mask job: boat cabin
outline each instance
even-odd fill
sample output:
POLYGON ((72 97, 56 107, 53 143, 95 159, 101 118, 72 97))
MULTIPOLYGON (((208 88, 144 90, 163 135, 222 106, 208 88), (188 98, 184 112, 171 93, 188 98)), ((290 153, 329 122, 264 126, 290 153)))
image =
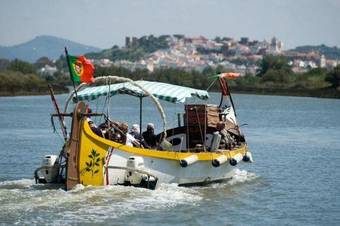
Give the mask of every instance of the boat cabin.
MULTIPOLYGON (((164 150, 180 152, 213 152, 225 150, 231 150, 245 141, 243 136, 241 135, 237 124, 233 123, 230 119, 227 119, 225 111, 216 105, 206 104, 186 104, 184 106, 185 114, 179 114, 178 121, 178 127, 169 129, 156 135, 157 145, 154 149, 159 150, 164 150), (165 136, 166 140, 162 140, 165 136)), ((119 143, 126 143, 127 124, 114 121, 104 122, 98 127, 92 127, 92 121, 89 121, 90 127, 96 135, 101 136, 100 129, 103 131, 103 137, 119 143)), ((141 139, 133 145, 137 147, 146 148, 141 139)), ((98 115, 104 115, 102 114, 95 113, 98 115)))
MULTIPOLYGON (((208 91, 203 90, 199 90, 191 88, 157 82, 143 81, 118 80, 119 83, 109 84, 107 76, 103 79, 107 85, 88 87, 79 91, 77 95, 72 96, 74 102, 81 101, 91 101, 104 96, 106 99, 105 103, 110 103, 110 97, 117 94, 125 94, 138 97, 140 101, 139 111, 140 115, 139 125, 142 129, 143 109, 143 97, 150 97, 153 101, 163 120, 163 131, 157 135, 158 145, 155 149, 182 152, 213 152, 221 150, 230 150, 239 145, 245 141, 240 131, 236 120, 236 116, 233 103, 225 80, 218 77, 222 91, 221 100, 219 105, 207 104, 185 104, 187 98, 195 97, 206 101, 209 97, 208 91), (178 127, 167 129, 165 113, 158 100, 162 100, 174 103, 184 103, 184 114, 178 115, 178 127)), ((106 123, 111 127, 115 130, 120 131, 120 135, 124 137, 124 131, 113 123, 106 123)), ((118 77, 112 76, 111 78, 117 79, 118 77)), ((105 118, 109 119, 109 115, 105 118)))

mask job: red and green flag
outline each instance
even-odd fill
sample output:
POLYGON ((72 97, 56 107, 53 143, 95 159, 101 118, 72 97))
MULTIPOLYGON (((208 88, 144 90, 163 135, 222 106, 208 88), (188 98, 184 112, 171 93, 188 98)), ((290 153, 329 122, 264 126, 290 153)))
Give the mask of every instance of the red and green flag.
POLYGON ((83 56, 74 56, 68 55, 69 62, 71 75, 73 81, 76 82, 80 83, 84 82, 89 84, 94 82, 94 76, 93 78, 94 69, 95 69, 93 65, 90 60, 87 59, 83 56))

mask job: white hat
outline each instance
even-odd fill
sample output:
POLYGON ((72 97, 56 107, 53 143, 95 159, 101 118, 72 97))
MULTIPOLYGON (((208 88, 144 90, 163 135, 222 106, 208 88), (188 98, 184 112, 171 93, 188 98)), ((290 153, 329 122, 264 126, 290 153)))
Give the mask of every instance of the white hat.
POLYGON ((131 128, 132 131, 140 131, 139 125, 137 124, 133 124, 131 128))
POLYGON ((153 128, 154 130, 154 124, 152 123, 148 123, 147 126, 147 128, 153 128))

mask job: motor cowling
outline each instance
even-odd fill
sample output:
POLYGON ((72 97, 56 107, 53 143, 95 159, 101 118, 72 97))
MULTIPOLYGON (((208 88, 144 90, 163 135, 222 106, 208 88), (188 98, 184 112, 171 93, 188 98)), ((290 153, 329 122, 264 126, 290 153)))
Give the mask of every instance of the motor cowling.
POLYGON ((56 155, 47 155, 42 159, 42 163, 39 171, 41 176, 39 179, 40 182, 51 183, 56 182, 57 180, 58 173, 59 169, 58 160, 58 156, 56 155))
POLYGON ((148 188, 151 189, 155 189, 158 179, 150 175, 146 170, 144 164, 144 160, 142 157, 138 156, 132 156, 128 158, 127 165, 126 164, 127 169, 125 173, 124 180, 124 184, 126 185, 130 185, 138 187, 148 188))
POLYGON ((127 181, 131 183, 132 185, 136 185, 140 184, 142 180, 145 175, 141 173, 134 171, 133 169, 142 170, 144 169, 144 161, 142 157, 136 156, 132 156, 128 159, 126 167, 131 169, 133 170, 127 170, 125 174, 125 181, 127 181))

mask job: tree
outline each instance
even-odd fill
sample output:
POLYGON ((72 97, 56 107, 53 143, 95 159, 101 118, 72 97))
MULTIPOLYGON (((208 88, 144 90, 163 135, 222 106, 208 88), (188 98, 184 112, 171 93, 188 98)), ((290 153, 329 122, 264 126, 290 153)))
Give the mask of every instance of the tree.
POLYGON ((38 59, 34 64, 35 67, 39 69, 40 68, 44 67, 45 65, 54 66, 53 62, 47 57, 42 57, 38 59))
POLYGON ((67 64, 66 57, 65 55, 61 55, 55 62, 55 64, 58 70, 61 71, 64 69, 68 70, 68 66, 67 64))
POLYGON ((33 65, 27 62, 16 59, 10 63, 10 64, 8 68, 9 70, 22 72, 24 74, 28 74, 33 73, 31 74, 35 73, 35 69, 33 65))
POLYGON ((333 68, 333 70, 328 73, 326 77, 325 81, 329 82, 333 88, 336 88, 340 86, 340 65, 337 65, 337 66, 333 68))
POLYGON ((267 55, 263 57, 259 64, 259 70, 257 74, 257 75, 261 77, 265 75, 269 70, 274 71, 279 71, 289 73, 291 73, 291 69, 289 65, 288 64, 288 60, 286 57, 282 56, 267 55))
POLYGON ((7 59, 0 59, 0 71, 3 70, 7 69, 9 67, 10 63, 11 62, 7 59))
POLYGON ((290 82, 290 78, 289 73, 281 69, 277 70, 272 69, 268 69, 268 71, 263 75, 261 80, 264 82, 270 82, 286 84, 290 82))
POLYGON ((223 40, 218 36, 217 35, 214 39, 215 42, 221 42, 223 40))

